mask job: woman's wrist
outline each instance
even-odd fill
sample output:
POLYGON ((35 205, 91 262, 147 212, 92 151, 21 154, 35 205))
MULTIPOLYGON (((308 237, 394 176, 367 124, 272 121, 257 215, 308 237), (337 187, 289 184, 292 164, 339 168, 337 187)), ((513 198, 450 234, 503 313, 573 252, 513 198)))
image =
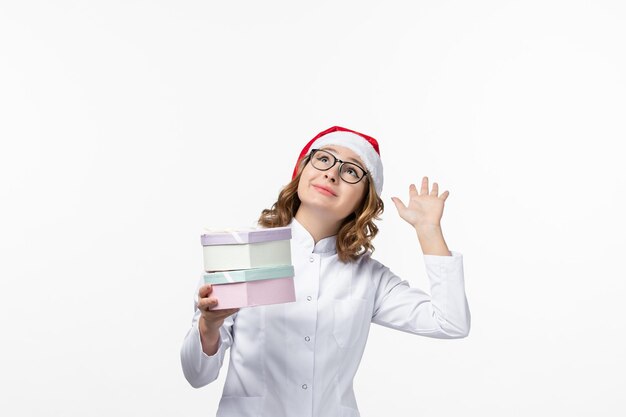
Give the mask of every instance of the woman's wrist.
POLYGON ((442 230, 440 225, 423 225, 421 226, 416 226, 415 228, 417 235, 423 254, 429 255, 452 256, 448 248, 444 239, 442 230))
POLYGON ((202 348, 205 353, 210 356, 214 355, 217 351, 219 346, 220 336, 219 327, 210 326, 207 324, 205 319, 201 315, 199 322, 199 331, 201 340, 202 348))

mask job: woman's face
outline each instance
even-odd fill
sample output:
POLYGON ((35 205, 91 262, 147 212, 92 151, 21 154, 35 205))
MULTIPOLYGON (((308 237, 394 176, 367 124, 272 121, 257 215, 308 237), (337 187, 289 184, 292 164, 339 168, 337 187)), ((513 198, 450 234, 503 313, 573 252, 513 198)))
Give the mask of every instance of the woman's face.
MULTIPOLYGON (((361 203, 368 187, 368 177, 355 184, 347 183, 339 177, 339 167, 341 163, 337 162, 333 167, 325 171, 321 171, 312 166, 310 160, 304 167, 298 186, 298 196, 302 205, 308 210, 322 212, 332 220, 337 221, 342 220, 354 212, 361 203)), ((365 165, 356 154, 348 148, 336 145, 330 145, 322 148, 342 161, 353 162, 365 169, 365 165)))

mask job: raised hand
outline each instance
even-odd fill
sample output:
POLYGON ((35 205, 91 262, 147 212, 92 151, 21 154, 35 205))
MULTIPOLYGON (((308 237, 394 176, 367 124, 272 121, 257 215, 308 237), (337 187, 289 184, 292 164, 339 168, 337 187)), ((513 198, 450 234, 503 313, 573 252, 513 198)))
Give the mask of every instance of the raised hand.
POLYGON ((428 177, 424 176, 422 180, 420 193, 414 184, 410 184, 409 191, 409 201, 407 207, 398 197, 391 197, 401 218, 406 221, 417 229, 425 227, 440 227, 444 208, 445 201, 449 195, 448 190, 438 196, 438 185, 435 181, 429 193, 428 177))

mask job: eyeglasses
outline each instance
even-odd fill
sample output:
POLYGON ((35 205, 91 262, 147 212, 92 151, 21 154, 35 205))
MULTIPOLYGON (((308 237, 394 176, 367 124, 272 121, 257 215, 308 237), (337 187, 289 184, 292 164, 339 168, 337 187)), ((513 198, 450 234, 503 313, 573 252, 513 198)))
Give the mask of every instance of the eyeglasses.
POLYGON ((353 163, 340 160, 330 153, 324 150, 318 149, 313 149, 309 155, 309 159, 313 167, 321 171, 326 171, 330 169, 340 162, 339 173, 340 178, 344 181, 351 184, 355 184, 359 182, 368 175, 368 172, 359 166, 353 163))

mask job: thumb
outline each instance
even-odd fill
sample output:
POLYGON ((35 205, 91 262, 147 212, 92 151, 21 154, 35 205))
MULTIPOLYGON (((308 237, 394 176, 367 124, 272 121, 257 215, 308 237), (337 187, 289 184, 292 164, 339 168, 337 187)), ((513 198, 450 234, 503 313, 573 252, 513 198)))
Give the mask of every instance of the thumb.
POLYGON ((406 207, 400 199, 396 197, 392 197, 392 201, 393 201, 398 211, 398 213, 400 213, 406 209, 406 207))

